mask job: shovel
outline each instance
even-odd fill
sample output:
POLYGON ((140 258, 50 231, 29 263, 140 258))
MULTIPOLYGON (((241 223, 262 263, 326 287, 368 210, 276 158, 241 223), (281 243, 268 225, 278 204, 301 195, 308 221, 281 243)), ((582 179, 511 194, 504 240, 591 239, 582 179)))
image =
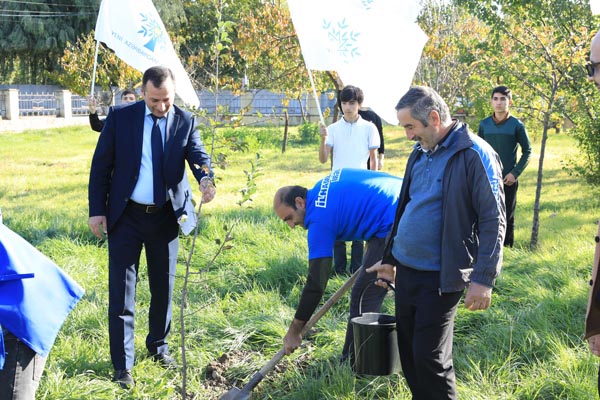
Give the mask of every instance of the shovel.
MULTIPOLYGON (((264 379, 267 374, 271 372, 277 363, 286 355, 283 347, 272 359, 268 361, 262 369, 256 373, 250 380, 241 390, 235 387, 230 390, 221 396, 218 400, 246 400, 250 399, 251 391, 264 379)), ((302 333, 303 337, 330 308, 334 304, 350 289, 360 272, 360 267, 323 305, 307 322, 303 328, 302 333)))

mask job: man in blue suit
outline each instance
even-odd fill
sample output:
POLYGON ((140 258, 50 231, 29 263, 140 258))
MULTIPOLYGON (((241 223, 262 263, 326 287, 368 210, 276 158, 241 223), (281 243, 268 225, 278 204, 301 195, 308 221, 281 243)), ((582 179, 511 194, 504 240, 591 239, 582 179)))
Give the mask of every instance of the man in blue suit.
POLYGON ((151 298, 149 312, 149 330, 145 344, 153 359, 166 367, 173 366, 175 361, 169 353, 166 339, 170 331, 172 314, 171 303, 177 260, 179 223, 186 234, 192 230, 196 223, 191 190, 185 168, 186 159, 199 185, 203 203, 214 199, 215 189, 211 176, 210 159, 203 145, 193 115, 173 105, 175 94, 175 81, 172 71, 165 67, 152 67, 144 73, 142 84, 143 101, 112 108, 107 117, 92 160, 89 184, 89 226, 94 235, 102 240, 103 234, 108 236, 109 272, 109 330, 111 359, 115 370, 113 380, 126 389, 134 385, 131 372, 134 362, 134 321, 136 284, 142 245, 145 249, 151 298))

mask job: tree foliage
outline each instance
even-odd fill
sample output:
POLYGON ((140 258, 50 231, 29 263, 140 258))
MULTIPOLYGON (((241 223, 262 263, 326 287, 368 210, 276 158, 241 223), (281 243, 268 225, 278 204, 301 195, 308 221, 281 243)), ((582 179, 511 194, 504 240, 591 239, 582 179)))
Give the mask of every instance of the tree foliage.
MULTIPOLYGON (((68 43, 62 57, 60 58, 61 72, 52 74, 53 79, 61 85, 82 96, 88 95, 90 91, 93 73, 93 68, 96 45, 94 38, 94 31, 81 38, 74 44, 68 43)), ((142 74, 121 60, 109 49, 101 45, 98 52, 98 63, 96 71, 96 84, 106 91, 111 90, 115 87, 118 89, 133 88, 141 83, 142 74)))
POLYGON ((79 0, 64 0, 59 3, 52 0, 41 0, 34 2, 20 2, 16 1, 0 3, 0 50, 3 56, 0 60, 0 79, 7 83, 20 83, 43 84, 48 83, 48 76, 45 72, 53 72, 57 70, 57 62, 68 42, 73 42, 82 34, 88 33, 94 26, 96 20, 99 1, 79 0))
POLYGON ((425 45, 420 63, 415 74, 415 83, 429 86, 435 89, 446 101, 454 111, 460 108, 472 114, 476 111, 475 105, 481 105, 477 98, 481 92, 480 87, 490 84, 486 78, 485 65, 480 61, 484 50, 482 45, 487 39, 490 29, 478 18, 470 14, 460 7, 450 2, 439 0, 425 0, 423 4, 423 8, 418 20, 420 26, 429 37, 429 41, 425 45))
POLYGON ((522 98, 521 109, 525 118, 530 117, 540 122, 542 128, 537 181, 530 246, 536 249, 539 235, 539 216, 545 152, 548 131, 556 126, 557 122, 569 115, 574 115, 582 111, 573 107, 572 98, 578 94, 572 90, 583 82, 582 67, 585 57, 586 49, 589 45, 589 30, 584 21, 590 21, 590 13, 587 2, 576 0, 555 0, 551 2, 546 0, 523 1, 507 0, 492 1, 458 0, 467 7, 470 11, 489 24, 492 30, 485 50, 482 54, 491 74, 499 81, 511 87, 522 98))
MULTIPOLYGON (((40 84, 61 83, 55 80, 61 73, 62 56, 67 48, 78 41, 84 40, 95 27, 101 0, 62 0, 58 2, 54 0, 39 0, 35 1, 0 1, 0 52, 3 56, 0 60, 0 82, 11 84, 40 84)), ((186 23, 183 0, 153 0, 165 25, 171 32, 176 31, 186 23)))
MULTIPOLYGON (((307 70, 304 63, 298 39, 294 30, 288 9, 275 4, 265 4, 264 6, 252 10, 242 17, 238 29, 238 39, 235 46, 246 66, 250 80, 255 87, 284 92, 291 96, 296 97, 310 88, 307 70)), ((315 73, 315 84, 323 89, 323 74, 315 73)))
POLYGON ((241 18, 251 10, 263 7, 263 2, 259 0, 237 0, 233 1, 213 0, 183 0, 183 5, 186 17, 185 21, 176 33, 177 39, 180 44, 180 54, 196 87, 211 87, 214 80, 214 71, 220 70, 220 87, 234 89, 241 86, 241 79, 244 75, 244 64, 239 55, 232 46, 221 51, 219 68, 215 69, 214 44, 218 42, 215 37, 219 28, 218 20, 225 21, 233 27, 228 33, 232 42, 237 42, 237 26, 241 18))
MULTIPOLYGON (((290 99, 297 99, 301 105, 306 105, 304 94, 312 92, 308 71, 304 63, 298 38, 294 30, 288 8, 278 3, 272 2, 250 10, 241 18, 237 31, 237 39, 234 46, 244 63, 244 67, 252 87, 271 90, 284 93, 286 97, 281 101, 286 108, 290 99)), ((332 84, 337 90, 339 83, 333 73, 314 72, 313 77, 315 88, 318 92, 331 88, 332 84)), ((325 118, 332 110, 322 110, 325 118)))
POLYGON ((572 130, 572 134, 578 141, 578 146, 580 150, 578 157, 569 160, 565 160, 565 166, 574 174, 582 177, 590 184, 594 186, 600 186, 600 99, 596 88, 593 84, 583 85, 579 89, 578 94, 573 100, 573 107, 581 111, 572 115, 574 126, 572 130))

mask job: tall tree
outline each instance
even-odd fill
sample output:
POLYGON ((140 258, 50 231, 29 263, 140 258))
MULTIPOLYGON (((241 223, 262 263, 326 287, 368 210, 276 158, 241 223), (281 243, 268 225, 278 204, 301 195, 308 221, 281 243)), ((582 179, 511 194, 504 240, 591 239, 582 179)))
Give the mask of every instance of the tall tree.
POLYGON ((590 20, 589 2, 581 0, 457 0, 457 3, 466 5, 470 11, 488 23, 492 29, 483 57, 495 79, 507 83, 522 99, 522 108, 528 115, 541 123, 542 132, 530 244, 530 248, 537 249, 540 223, 539 217, 545 152, 548 131, 555 126, 555 115, 577 114, 578 110, 571 107, 572 103, 564 100, 573 96, 572 87, 574 76, 580 81, 582 71, 581 64, 585 58, 585 50, 588 46, 589 36, 585 23, 590 20))
MULTIPOLYGON (((293 27, 288 8, 283 6, 277 2, 267 2, 261 7, 250 10, 240 20, 237 30, 237 38, 234 47, 243 61, 245 75, 247 75, 254 88, 267 89, 286 94, 282 100, 285 120, 281 152, 285 152, 288 136, 289 117, 287 110, 290 99, 298 100, 304 120, 306 121, 306 107, 305 94, 312 91, 306 67, 304 63, 298 39, 293 27)), ((324 87, 323 78, 329 76, 336 85, 335 73, 324 74, 317 71, 314 75, 315 89, 321 91, 324 87)), ((324 110, 323 113, 326 118, 332 110, 324 110)))
MULTIPOLYGON (((288 8, 277 4, 264 4, 263 6, 252 10, 243 16, 238 27, 238 35, 235 47, 243 60, 254 87, 275 90, 280 90, 293 97, 297 97, 301 93, 305 93, 311 89, 306 68, 303 59, 298 39, 294 30, 288 8)), ((315 83, 319 89, 324 88, 324 79, 331 83, 324 73, 314 73, 315 83)))
POLYGON ((481 43, 486 41, 490 30, 480 19, 453 3, 442 0, 425 0, 418 21, 420 26, 429 37, 429 41, 425 45, 420 63, 415 74, 415 83, 422 84, 432 87, 445 99, 452 109, 460 108, 474 112, 474 106, 479 104, 478 95, 481 91, 479 87, 487 84, 485 69, 485 64, 480 62, 483 50, 481 43))
MULTIPOLYGON (((241 18, 252 10, 263 7, 264 0, 246 0, 224 1, 222 6, 220 0, 182 0, 186 18, 176 33, 177 40, 180 44, 179 51, 184 64, 188 66, 188 71, 197 88, 208 88, 213 87, 215 66, 212 46, 215 42, 215 37, 217 33, 219 20, 235 25, 230 33, 230 38, 235 44, 237 36, 237 26, 241 18)), ((241 86, 241 80, 244 75, 244 64, 236 50, 232 46, 221 53, 220 64, 220 88, 229 89, 241 86)))
MULTIPOLYGON (((61 71, 52 74, 52 78, 60 85, 82 96, 89 95, 91 86, 96 43, 93 30, 90 33, 82 37, 74 44, 68 43, 63 55, 60 59, 61 71)), ((115 87, 119 89, 137 87, 141 82, 142 74, 118 58, 113 51, 101 44, 98 54, 98 63, 96 73, 96 82, 103 90, 108 91, 115 87)))
POLYGON ((64 0, 58 3, 53 0, 40 0, 36 1, 5 1, 0 3, 0 51, 2 55, 0 62, 0 79, 5 82, 12 83, 28 83, 43 84, 48 82, 47 72, 55 71, 57 67, 57 62, 68 42, 75 42, 76 38, 82 34, 90 31, 93 27, 96 19, 99 1, 81 0, 64 0))
MULTIPOLYGON (((67 47, 86 36, 94 29, 101 0, 62 0, 58 2, 54 0, 19 1, 0 1, 0 73, 0 80, 4 83, 40 84, 57 83, 56 78, 61 71, 60 59, 67 47)), ((168 31, 175 32, 186 22, 182 0, 153 0, 168 31)))

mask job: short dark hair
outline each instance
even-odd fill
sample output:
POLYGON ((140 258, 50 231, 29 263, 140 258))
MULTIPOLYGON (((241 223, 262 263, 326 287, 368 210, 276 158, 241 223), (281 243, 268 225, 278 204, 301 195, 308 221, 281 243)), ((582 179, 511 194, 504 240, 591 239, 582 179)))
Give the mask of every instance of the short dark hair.
POLYGON ((363 92, 360 88, 350 85, 346 85, 341 91, 338 96, 340 104, 342 102, 346 102, 355 100, 360 104, 362 104, 364 100, 364 96, 363 92))
POLYGON ((281 203, 291 207, 295 210, 297 209, 295 202, 295 198, 298 197, 305 199, 307 198, 307 193, 308 189, 301 186, 296 185, 294 186, 288 186, 288 190, 282 192, 279 199, 281 203))
POLYGON ((121 98, 125 97, 126 96, 131 94, 134 95, 135 98, 137 98, 137 94, 134 90, 128 89, 124 89, 121 94, 121 98))
POLYGON ((491 96, 493 99, 494 94, 499 93, 505 96, 510 100, 512 100, 512 93, 510 89, 508 87, 504 86, 498 86, 493 89, 491 96))
POLYGON ((451 119, 450 111, 446 103, 434 89, 424 86, 412 86, 405 95, 404 94, 395 107, 396 111, 409 107, 411 116, 422 123, 424 127, 428 126, 429 115, 433 110, 439 113, 441 122, 443 123, 451 119))
POLYGON ((146 70, 143 75, 142 84, 142 88, 146 89, 145 88, 148 81, 151 81, 154 87, 159 88, 169 77, 175 84, 175 78, 172 72, 168 67, 160 66, 155 66, 146 70))

